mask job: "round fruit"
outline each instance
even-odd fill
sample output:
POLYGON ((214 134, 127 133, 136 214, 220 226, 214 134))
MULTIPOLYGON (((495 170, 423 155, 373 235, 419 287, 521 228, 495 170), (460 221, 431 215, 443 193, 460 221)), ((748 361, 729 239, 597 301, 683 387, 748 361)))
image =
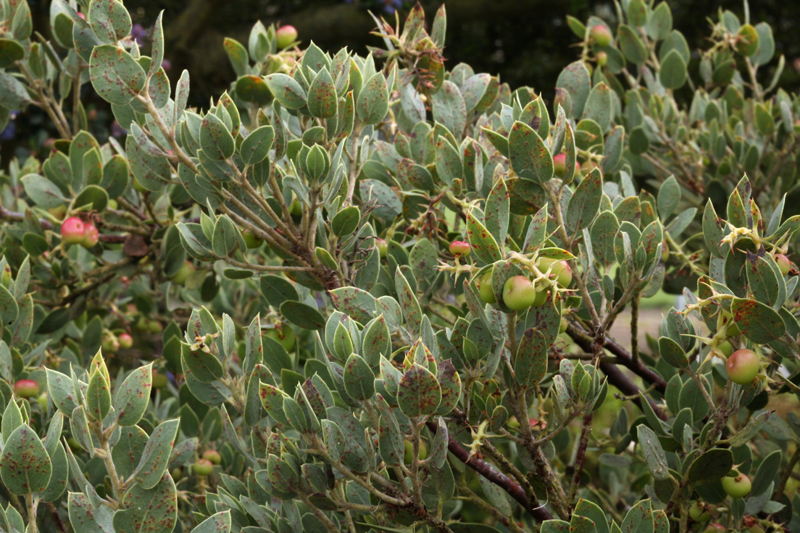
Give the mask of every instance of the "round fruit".
POLYGON ((601 51, 595 55, 597 63, 601 67, 606 65, 608 60, 608 57, 606 53, 601 51))
POLYGON ((216 465, 219 465, 221 462, 221 455, 215 450, 210 449, 203 452, 202 458, 207 460, 216 465))
POLYGON ((118 209, 118 204, 117 200, 113 199, 110 199, 109 198, 107 207, 110 209, 114 209, 114 210, 118 209))
POLYGON ((156 320, 150 320, 147 324, 148 331, 152 334, 157 334, 162 332, 163 331, 163 327, 161 323, 156 320))
POLYGON ((546 287, 540 286, 536 288, 536 297, 531 307, 541 307, 546 303, 549 292, 546 287))
POLYGON ((283 325, 279 328, 268 329, 265 335, 279 342, 285 350, 290 351, 294 348, 296 340, 295 334, 292 328, 287 325, 283 325))
POLYGON ((133 182, 133 186, 135 190, 141 193, 145 193, 149 190, 145 188, 138 180, 134 178, 133 182))
POLYGON ((775 254, 775 260, 783 276, 789 275, 788 274, 791 269, 791 262, 787 256, 782 254, 775 254))
MULTIPOLYGON (((564 153, 560 153, 553 157, 554 167, 554 172, 557 177, 563 178, 566 170, 566 156, 564 153)), ((581 168, 580 164, 576 162, 575 172, 579 173, 581 168)))
MULTIPOLYGON (((404 444, 404 464, 411 464, 413 456, 413 445, 411 441, 405 439, 404 444)), ((425 441, 420 440, 419 453, 419 459, 422 460, 426 459, 428 455, 428 450, 425 441)))
POLYGON ((572 273, 569 264, 563 260, 560 261, 548 258, 540 258, 537 262, 537 268, 544 273, 552 266, 550 278, 556 280, 559 285, 566 288, 572 282, 572 273))
POLYGON ((723 324, 727 327, 726 334, 729 337, 734 337, 742 334, 738 326, 734 321, 731 313, 727 311, 723 311, 723 324))
POLYGON ((61 224, 61 234, 63 242, 67 244, 81 244, 84 242, 86 231, 85 223, 79 217, 69 217, 61 224))
POLYGON ((83 242, 80 244, 84 247, 88 249, 94 247, 98 243, 99 239, 99 232, 95 225, 89 222, 85 223, 85 234, 83 242))
POLYGON ((170 476, 172 477, 173 481, 177 481, 182 478, 183 473, 181 467, 177 467, 170 470, 170 476))
POLYGON ((73 453, 79 453, 83 451, 83 449, 79 443, 74 437, 70 436, 67 440, 67 443, 69 447, 73 453))
POLYGON ((745 349, 741 349, 736 351, 727 359, 726 368, 729 377, 733 382, 741 385, 748 384, 756 377, 760 369, 760 364, 758 356, 751 350, 745 349))
POLYGON ((604 26, 600 24, 594 25, 591 31, 592 37, 597 45, 601 47, 605 47, 610 45, 613 37, 609 29, 604 26))
POLYGON ((726 357, 730 357, 733 352, 733 348, 732 344, 728 341, 723 341, 718 347, 718 348, 726 357))
POLYGON ((567 331, 569 323, 568 322, 565 318, 562 318, 560 324, 559 329, 559 333, 564 333, 567 331))
POLYGON ((496 297, 493 290, 492 283, 492 270, 490 270, 485 273, 477 283, 479 291, 480 296, 483 301, 487 303, 492 304, 496 303, 496 297))
POLYGON ((701 501, 695 501, 690 504, 689 510, 689 514, 692 519, 697 522, 705 522, 711 519, 711 516, 708 512, 707 508, 701 501))
POLYGON ((733 498, 741 498, 749 494, 751 487, 751 482, 747 475, 739 474, 735 477, 727 477, 723 478, 722 483, 723 488, 727 494, 733 498))
POLYGON ((386 240, 379 238, 375 238, 375 245, 378 250, 380 258, 385 258, 387 254, 388 250, 388 244, 386 240))
POLYGON ((248 249, 254 249, 259 247, 263 244, 263 240, 255 235, 249 230, 245 229, 242 233, 243 238, 248 249))
POLYGON ((303 209, 302 205, 299 200, 294 200, 290 206, 289 211, 290 209, 290 214, 294 216, 301 216, 303 213, 303 209))
POLYGON ((199 459, 192 465, 192 469, 195 474, 199 476, 206 476, 210 475, 213 471, 214 466, 212 462, 206 459, 199 459))
POLYGON ((449 246, 449 251, 455 256, 460 256, 469 254, 471 250, 471 245, 466 242, 457 240, 451 242, 449 246))
POLYGON ((120 344, 117 338, 113 333, 107 332, 103 337, 101 346, 104 352, 108 352, 113 353, 119 350, 120 344))
POLYGON ((48 396, 46 392, 42 392, 37 398, 36 400, 44 411, 47 409, 48 400, 48 396))
POLYGON ((726 529, 723 525, 716 523, 712 523, 705 529, 703 533, 723 533, 727 530, 726 529))
POLYGON ((524 276, 513 276, 506 281, 503 291, 503 301, 507 307, 515 311, 522 311, 528 309, 533 304, 536 299, 537 293, 533 284, 524 276))
POLYGON ((178 285, 184 285, 189 277, 195 270, 194 265, 189 261, 185 261, 183 265, 175 275, 171 279, 172 282, 178 285))
POLYGON ((283 49, 287 47, 293 43, 297 38, 298 34, 297 30, 291 25, 286 25, 281 27, 276 31, 277 45, 277 49, 283 49))
POLYGON ((37 382, 33 380, 27 379, 23 379, 17 381, 14 386, 14 391, 16 395, 22 398, 30 398, 35 397, 39 395, 39 386, 37 382))
POLYGON ((166 387, 168 383, 168 379, 166 375, 155 371, 152 371, 152 388, 157 390, 162 389, 166 387))
POLYGON ((121 348, 126 349, 130 349, 133 345, 133 340, 130 334, 126 333, 121 333, 118 337, 119 344, 121 348))

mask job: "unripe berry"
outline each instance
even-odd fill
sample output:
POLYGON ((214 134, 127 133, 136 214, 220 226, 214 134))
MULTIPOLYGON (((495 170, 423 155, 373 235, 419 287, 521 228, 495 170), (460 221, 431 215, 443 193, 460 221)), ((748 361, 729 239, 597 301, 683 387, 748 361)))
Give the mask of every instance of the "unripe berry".
POLYGON ((147 325, 148 329, 148 331, 152 334, 157 334, 162 332, 163 331, 163 327, 161 323, 156 320, 150 320, 147 325))
POLYGON ((555 279, 560 286, 567 287, 572 282, 572 274, 570 266, 566 261, 562 260, 561 261, 549 258, 540 258, 537 262, 537 268, 544 273, 552 266, 550 279, 555 279))
POLYGON ((507 307, 515 311, 522 311, 528 309, 534 302, 537 296, 535 286, 524 276, 513 276, 506 281, 503 291, 503 301, 507 307))
POLYGON ((42 409, 46 411, 48 402, 48 396, 46 392, 42 392, 37 398, 36 401, 38 402, 42 409))
POLYGON ((53 216, 57 220, 62 220, 66 214, 67 210, 66 204, 63 204, 54 208, 50 208, 47 210, 49 214, 53 216))
POLYGON ((733 382, 741 385, 748 384, 756 377, 760 369, 760 364, 758 356, 751 350, 745 349, 741 349, 734 352, 728 359, 726 363, 726 369, 729 377, 733 382))
POLYGON ((597 45, 601 47, 605 47, 610 45, 613 37, 609 29, 599 23, 592 28, 591 33, 592 37, 597 45))
POLYGON ((741 498, 749 494, 752 485, 749 477, 740 473, 735 477, 727 477, 723 478, 722 483, 723 488, 727 494, 733 498, 741 498))
POLYGON ((118 340, 114 334, 108 331, 103 337, 101 346, 104 352, 114 353, 119 350, 120 344, 118 340))
POLYGON ((83 242, 81 244, 83 247, 88 249, 94 247, 98 243, 99 239, 99 232, 95 225, 88 221, 85 225, 85 234, 83 242))
POLYGON ((375 245, 378 250, 380 258, 385 258, 387 254, 388 250, 388 244, 386 240, 379 238, 375 238, 375 245))
POLYGON ((245 229, 242 233, 243 238, 248 249, 254 249, 259 247, 263 244, 263 240, 255 235, 249 230, 245 229))
POLYGON ((133 340, 130 334, 126 333, 121 333, 118 337, 119 344, 121 348, 126 349, 130 349, 133 345, 133 340))
POLYGON ((670 252, 669 247, 665 239, 663 242, 662 240, 662 249, 661 256, 662 260, 666 262, 668 260, 670 252))
POLYGON ((287 325, 283 325, 282 327, 269 329, 264 335, 279 342, 285 350, 289 351, 293 349, 295 345, 296 339, 295 333, 291 327, 287 325))
POLYGON ((219 465, 221 462, 221 455, 215 450, 210 449, 203 452, 202 458, 207 460, 216 465, 219 465))
POLYGON ((565 318, 562 318, 560 324, 559 329, 559 333, 564 333, 567 331, 569 323, 568 322, 565 318))
POLYGON ((155 371, 152 371, 152 388, 156 390, 162 389, 166 387, 168 383, 168 379, 166 375, 155 371))
POLYGON ((303 209, 302 205, 299 200, 294 200, 290 206, 289 211, 290 209, 290 214, 294 216, 301 216, 303 213, 303 209))
POLYGON ((531 307, 540 307, 544 305, 547 301, 547 297, 550 291, 545 287, 541 285, 536 287, 536 297, 531 307))
POLYGON ((278 49, 283 49, 287 47, 291 44, 297 39, 298 33, 294 27, 290 25, 285 25, 276 30, 277 46, 278 49))
POLYGON ((471 245, 468 243, 463 241, 455 240, 450 243, 449 248, 450 253, 457 257, 460 256, 469 254, 471 250, 471 245))
POLYGON ((189 261, 185 261, 184 265, 180 268, 178 272, 170 280, 177 285, 184 285, 189 277, 195 270, 194 265, 189 261))
POLYGON ((608 57, 606 53, 601 51, 596 54, 596 60, 598 65, 602 67, 606 65, 608 60, 608 57))
POLYGON ((213 463, 207 459, 199 459, 192 465, 192 469, 194 473, 198 476, 204 477, 210 475, 213 471, 213 463))
POLYGON ((33 380, 27 379, 23 379, 17 381, 14 386, 14 391, 17 396, 23 398, 31 398, 39 395, 39 386, 37 382, 33 380))
POLYGON ((728 341, 723 341, 718 347, 718 348, 726 357, 730 357, 733 352, 733 348, 732 344, 728 341))
POLYGON ((785 276, 788 274, 791 269, 791 262, 787 256, 782 254, 775 254, 775 260, 782 274, 785 276))
POLYGON ((83 221, 77 217, 69 217, 61 224, 61 234, 63 242, 67 244, 81 244, 84 242, 86 231, 86 227, 83 221))
POLYGON ((723 533, 727 530, 726 529, 723 525, 716 523, 712 523, 702 532, 705 533, 723 533))
POLYGON ((490 270, 485 273, 477 283, 480 296, 483 301, 490 304, 494 304, 497 301, 493 290, 492 283, 492 270, 490 270))
POLYGON ((711 516, 708 512, 706 507, 701 501, 695 501, 690 504, 689 510, 689 514, 692 519, 697 522, 705 522, 711 519, 711 516))

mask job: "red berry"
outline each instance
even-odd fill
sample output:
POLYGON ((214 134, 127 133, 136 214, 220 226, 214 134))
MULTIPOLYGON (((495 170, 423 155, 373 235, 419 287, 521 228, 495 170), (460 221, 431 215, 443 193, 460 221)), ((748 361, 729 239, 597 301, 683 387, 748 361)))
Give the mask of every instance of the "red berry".
POLYGON ((97 244, 99 240, 99 232, 97 228, 91 222, 87 222, 84 226, 85 226, 85 232, 84 239, 81 245, 86 248, 91 248, 97 244))
POLYGON ((291 25, 285 25, 280 28, 276 31, 277 45, 277 49, 283 49, 287 47, 293 43, 297 38, 298 34, 297 30, 291 25))
POLYGON ((594 40, 597 45, 601 47, 605 47, 610 45, 613 37, 609 29, 599 23, 592 28, 591 33, 594 40))
POLYGON ((739 473, 736 477, 727 477, 723 478, 722 483, 723 488, 727 494, 733 498, 741 498, 749 494, 752 485, 748 476, 739 473))
POLYGON ((534 286, 527 277, 519 275, 509 278, 504 285, 503 296, 503 301, 507 307, 515 311, 522 311, 528 309, 533 304, 536 299, 537 294, 534 286))
POLYGON ((30 398, 35 397, 39 395, 39 386, 37 382, 33 380, 29 379, 18 380, 15 384, 14 389, 16 395, 22 398, 30 398))
MULTIPOLYGON (((564 153, 560 153, 553 157, 554 167, 554 172, 557 177, 563 178, 566 170, 566 156, 564 153)), ((577 161, 575 164, 575 171, 576 173, 580 172, 581 166, 577 161)))
POLYGON ((458 256, 465 255, 469 254, 471 250, 471 246, 469 243, 462 241, 456 240, 451 242, 449 246, 449 250, 454 256, 458 256))
POLYGON ((221 455, 215 450, 210 449, 203 452, 202 458, 207 460, 216 465, 219 465, 221 462, 221 455))
POLYGON ((745 349, 741 349, 734 352, 728 359, 726 363, 726 369, 729 377, 733 382, 741 385, 748 384, 756 377, 760 369, 760 364, 758 356, 751 350, 745 349))
POLYGON ((194 473, 199 476, 206 476, 210 475, 213 471, 214 466, 212 462, 207 459, 199 459, 193 464, 192 468, 194 473))
POLYGON ((791 269, 792 264, 788 257, 782 254, 775 254, 775 260, 782 274, 785 276, 788 274, 791 269))
POLYGON ((83 221, 77 217, 69 217, 61 224, 61 233, 63 242, 67 244, 81 244, 84 242, 86 231, 86 227, 83 221))
POLYGON ((133 345, 133 340, 130 334, 126 333, 123 333, 118 336, 119 346, 124 349, 130 349, 133 345))

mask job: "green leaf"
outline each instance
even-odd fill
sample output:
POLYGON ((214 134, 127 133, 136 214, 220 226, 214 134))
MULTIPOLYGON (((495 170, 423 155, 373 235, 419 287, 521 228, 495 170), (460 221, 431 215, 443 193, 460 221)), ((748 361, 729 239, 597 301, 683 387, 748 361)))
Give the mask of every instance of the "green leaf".
POLYGON ((519 343, 514 364, 514 370, 517 382, 523 387, 531 387, 538 383, 544 378, 547 371, 547 363, 548 359, 547 355, 548 345, 543 333, 532 328, 528 328, 524 333, 519 343))
POLYGON ((245 75, 238 78, 235 85, 235 93, 241 100, 255 104, 260 107, 269 104, 272 98, 270 90, 265 81, 262 77, 253 75, 245 75))
POLYGON ((692 463, 688 471, 688 480, 692 483, 698 485, 712 483, 719 481, 728 474, 733 466, 733 453, 728 449, 713 448, 696 458, 692 463))
POLYGON ((70 492, 68 496, 68 506, 69 520, 74 531, 78 531, 82 533, 108 533, 114 529, 112 524, 114 511, 109 507, 99 503, 94 507, 86 495, 79 492, 70 492))
POLYGON ((603 132, 607 131, 610 127, 613 116, 613 108, 610 88, 605 83, 601 82, 594 86, 590 93, 585 105, 583 118, 593 120, 599 124, 603 132))
POLYGON ((149 403, 149 398, 152 385, 152 363, 133 370, 119 387, 115 395, 114 404, 115 411, 118 418, 118 424, 123 427, 137 424, 146 410, 149 403))
POLYGON ((657 40, 662 40, 666 38, 672 30, 673 24, 671 9, 666 1, 661 1, 652 12, 647 23, 647 32, 651 39, 657 40))
POLYGON ((781 337, 785 332, 785 323, 778 313, 766 305, 755 300, 748 299, 734 298, 731 307, 734 322, 739 328, 743 335, 754 342, 764 344, 781 337))
POLYGON ((146 74, 138 62, 126 51, 114 45, 108 44, 95 47, 91 54, 89 69, 91 82, 98 95, 110 103, 125 106, 144 88, 146 74))
POLYGON ((114 0, 94 0, 89 4, 88 18, 91 29, 101 42, 114 45, 120 40, 128 36, 131 30, 131 18, 128 12, 121 2, 114 0))
POLYGON ((403 316, 410 329, 414 333, 420 332, 420 327, 422 320, 422 313, 419 302, 407 279, 399 267, 395 273, 395 284, 399 302, 403 316))
POLYGON ((269 151, 273 144, 274 138, 274 130, 272 126, 265 125, 258 128, 251 132, 242 142, 239 152, 243 160, 246 165, 252 165, 260 162, 267 158, 269 151))
POLYGON ((260 277, 260 287, 262 294, 270 305, 276 308, 280 308, 283 303, 288 300, 295 301, 300 299, 299 295, 293 283, 287 279, 281 276, 269 274, 265 274, 260 277))
POLYGON ((234 39, 226 37, 223 42, 223 47, 237 76, 242 76, 246 74, 249 68, 249 57, 248 52, 243 45, 234 39))
POLYGON ((19 495, 42 492, 47 488, 52 472, 52 466, 50 458, 42 442, 33 430, 28 425, 24 424, 16 428, 6 440, 0 460, 0 475, 5 485, 12 494, 19 495))
POLYGON ((336 213, 331 222, 331 229, 335 235, 340 237, 352 234, 357 228, 361 218, 359 208, 354 206, 349 206, 336 213))
POLYGON ((346 391, 353 399, 362 401, 371 399, 375 393, 375 377, 370 367, 364 359, 355 353, 350 355, 345 364, 343 378, 346 391))
MULTIPOLYGON (((221 378, 224 373, 224 368, 217 356, 202 349, 192 350, 190 345, 181 343, 181 357, 186 369, 192 374, 194 378, 203 383, 210 383, 221 378)), ((210 347, 205 348, 210 349, 210 347)))
POLYGON ((661 445, 655 432, 644 424, 640 424, 637 429, 638 440, 642 450, 648 470, 658 480, 663 480, 670 477, 666 455, 661 445))
POLYGON ((148 440, 139 463, 134 474, 134 479, 143 489, 152 489, 159 483, 166 470, 180 423, 180 419, 172 419, 164 422, 154 429, 148 440))
POLYGON ((763 493, 775 479, 781 466, 782 458, 782 450, 775 450, 764 458, 759 467, 752 481, 752 485, 750 494, 756 496, 763 493))
POLYGON ((490 264, 503 259, 497 243, 492 235, 480 221, 474 215, 472 211, 467 214, 467 236, 473 251, 478 258, 485 263, 490 264))
POLYGON ((608 522, 604 511, 596 504, 590 501, 580 498, 575 509, 574 514, 588 518, 593 521, 596 529, 596 533, 609 533, 608 522))
MULTIPOLYGON (((334 82, 327 68, 323 67, 316 75, 309 88, 307 98, 307 102, 309 113, 314 117, 324 119, 328 119, 337 115, 337 105, 338 101, 334 82)), ((388 110, 388 95, 387 97, 387 112, 388 110)))
POLYGON ((570 523, 565 521, 559 520, 547 520, 542 523, 540 533, 570 533, 570 523))
POLYGON ((63 494, 66 489, 69 475, 69 470, 67 454, 62 443, 55 441, 56 445, 53 452, 50 457, 52 466, 52 473, 46 489, 41 494, 42 501, 47 502, 52 502, 56 500, 63 494))
POLYGON ((651 501, 647 499, 638 502, 631 508, 627 512, 620 528, 623 533, 654 533, 654 522, 652 510, 651 501))
POLYGON ((227 510, 213 515, 206 519, 193 529, 191 533, 230 533, 231 529, 231 510, 227 510))
POLYGON ((442 392, 435 376, 428 370, 414 363, 411 368, 404 374, 400 382, 397 397, 399 408, 407 417, 416 417, 424 415, 430 415, 435 413, 442 399, 442 392))
POLYGON ((288 109, 300 109, 306 105, 306 93, 297 81, 285 74, 277 73, 266 76, 266 82, 269 89, 280 104, 288 109))
POLYGON ((627 60, 638 65, 644 63, 647 58, 647 50, 644 44, 637 34, 635 30, 626 24, 621 24, 618 29, 619 46, 627 60))
POLYGON ((467 110, 465 102, 457 85, 450 81, 445 81, 439 91, 434 93, 431 98, 433 115, 436 122, 442 124, 459 140, 463 136, 467 120, 467 110))
POLYGON ((377 124, 383 120, 389 109, 389 94, 386 80, 382 72, 377 72, 366 81, 359 94, 356 103, 356 112, 358 117, 364 124, 371 125, 377 124))
POLYGON ((59 187, 48 179, 37 174, 29 174, 24 176, 20 180, 26 193, 33 201, 36 205, 46 209, 58 207, 67 202, 63 196, 59 187))
POLYGON ((25 55, 25 48, 16 41, 11 39, 0 39, 0 68, 5 69, 12 65, 17 61, 23 59, 25 55))
POLYGON ((115 533, 132 533, 159 532, 164 533, 173 529, 177 521, 178 511, 177 491, 174 482, 169 474, 165 472, 158 484, 150 489, 145 489, 136 483, 127 490, 121 503, 121 507, 114 515, 113 521, 115 533))
POLYGON ((365 324, 372 319, 376 311, 376 299, 368 292, 355 287, 343 287, 329 291, 329 294, 334 305, 338 310, 350 316, 357 321, 365 324))
POLYGON ((111 410, 111 400, 110 385, 101 371, 95 370, 89 381, 88 387, 86 393, 86 398, 87 414, 93 419, 103 421, 111 410))
POLYGON ((687 368, 689 365, 688 357, 682 347, 674 340, 668 337, 659 337, 658 344, 661 358, 670 365, 676 368, 687 368))
POLYGON ((671 50, 661 62, 661 68, 659 72, 659 78, 662 85, 668 89, 677 89, 681 87, 685 84, 687 77, 687 65, 680 53, 676 50, 671 50))
POLYGON ((235 148, 233 137, 223 122, 216 115, 208 114, 203 119, 200 130, 200 143, 204 153, 209 157, 216 160, 221 160, 229 158, 233 155, 235 148))
POLYGON ((509 226, 510 196, 504 180, 501 177, 495 184, 487 198, 486 202, 484 219, 486 227, 491 233, 498 243, 505 243, 509 226))
POLYGON ((581 182, 576 189, 574 194, 569 201, 566 222, 568 231, 573 232, 581 230, 589 225, 596 216, 600 206, 603 194, 603 180, 601 171, 595 167, 581 182))
POLYGON ((17 78, 6 72, 0 70, 0 106, 9 110, 24 109, 26 105, 32 101, 25 87, 17 78))
MULTIPOLYGON (((162 66, 164 58, 164 37, 163 24, 162 20, 164 11, 162 9, 157 17, 151 38, 151 48, 150 53, 151 59, 148 71, 148 75, 152 77, 157 75, 162 66)), ((176 102, 178 99, 177 94, 176 96, 176 102)), ((183 111, 182 107, 179 111, 183 111)))
POLYGON ((675 211, 681 198, 680 186, 674 176, 671 176, 662 183, 658 193, 657 201, 659 214, 662 220, 667 220, 671 214, 675 211))
POLYGON ((280 305, 280 313, 288 320, 294 324, 304 329, 315 330, 322 329, 325 324, 325 320, 321 313, 316 309, 300 302, 296 301, 286 301, 280 305))
POLYGON ((583 115, 585 105, 592 87, 590 75, 585 64, 581 61, 575 61, 569 65, 560 73, 556 83, 556 88, 565 90, 569 95, 571 102, 571 108, 566 106, 565 111, 569 117, 575 119, 583 115))
POLYGON ((545 143, 531 127, 517 120, 512 127, 509 137, 509 157, 512 168, 518 176, 541 183, 549 181, 553 176, 553 159, 545 143))

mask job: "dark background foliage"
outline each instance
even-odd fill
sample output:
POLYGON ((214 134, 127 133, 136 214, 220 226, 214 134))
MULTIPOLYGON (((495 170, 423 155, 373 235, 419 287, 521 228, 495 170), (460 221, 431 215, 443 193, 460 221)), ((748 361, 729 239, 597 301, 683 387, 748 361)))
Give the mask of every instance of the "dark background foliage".
MULTIPOLYGON (((413 3, 397 0, 128 0, 126 4, 138 26, 133 29, 147 51, 149 30, 159 11, 163 9, 170 77, 175 82, 184 68, 191 73, 191 105, 207 106, 210 97, 219 95, 236 78, 222 47, 223 37, 230 36, 246 44, 253 22, 292 24, 299 30, 299 39, 305 43, 312 39, 322 49, 334 52, 345 46, 363 55, 368 44, 378 45, 378 38, 369 34, 376 27, 367 10, 394 22, 396 10, 402 20, 413 3)), ((452 0, 446 3, 448 18, 446 57, 451 67, 460 62, 468 63, 478 72, 497 74, 513 87, 526 85, 544 93, 546 102, 552 102, 552 89, 562 68, 577 57, 576 38, 566 25, 567 13, 582 20, 593 14, 615 23, 614 2, 585 0, 452 0)), ((750 0, 751 22, 765 21, 774 27, 777 55, 784 54, 787 60, 780 84, 788 91, 800 88, 800 2, 783 0, 750 0)), ((743 0, 669 0, 675 28, 683 32, 692 48, 697 48, 708 33, 708 17, 716 18, 719 9, 727 9, 743 17, 743 0)), ((24 157, 26 150, 40 148, 50 133, 42 127, 48 122, 43 114, 29 113, 17 118, 2 138, 2 165, 6 166, 12 152, 24 157)), ((95 109, 88 110, 92 130, 102 139, 111 117, 104 102, 97 100, 95 109)), ((40 31, 48 27, 49 0, 31 1, 36 28, 40 31)), ((442 0, 425 0, 421 3, 431 19, 442 0)), ((697 73, 695 60, 689 67, 697 73)), ((88 83, 83 90, 92 91, 88 83)))

